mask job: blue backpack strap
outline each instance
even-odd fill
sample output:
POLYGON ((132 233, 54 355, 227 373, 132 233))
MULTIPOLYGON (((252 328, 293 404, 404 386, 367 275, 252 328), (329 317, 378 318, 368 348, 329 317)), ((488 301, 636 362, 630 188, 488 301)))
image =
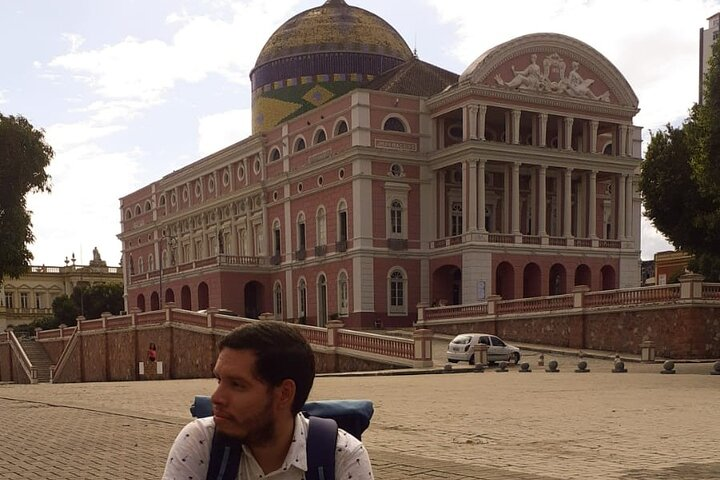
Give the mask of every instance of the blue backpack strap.
POLYGON ((307 448, 306 446, 308 469, 305 480, 335 480, 335 454, 337 439, 337 423, 332 419, 311 416, 309 419, 309 425, 307 437, 307 448))
POLYGON ((210 458, 208 466, 207 480, 233 480, 237 479, 242 452, 242 443, 238 440, 223 434, 216 430, 212 442, 210 458))

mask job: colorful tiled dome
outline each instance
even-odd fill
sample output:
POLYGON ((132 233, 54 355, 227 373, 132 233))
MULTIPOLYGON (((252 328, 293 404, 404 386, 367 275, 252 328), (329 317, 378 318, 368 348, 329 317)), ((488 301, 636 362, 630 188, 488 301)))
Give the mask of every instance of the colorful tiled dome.
POLYGON ((361 8, 347 5, 344 0, 328 0, 321 6, 307 10, 289 19, 268 40, 259 55, 254 70, 250 73, 253 95, 253 131, 258 132, 269 129, 286 120, 318 106, 399 65, 413 57, 412 51, 397 31, 380 17, 361 8))

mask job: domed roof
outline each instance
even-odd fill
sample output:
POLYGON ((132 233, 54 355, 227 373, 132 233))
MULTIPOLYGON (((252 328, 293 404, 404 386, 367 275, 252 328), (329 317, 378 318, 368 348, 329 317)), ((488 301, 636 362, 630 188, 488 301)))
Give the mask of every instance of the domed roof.
POLYGON ((376 15, 361 8, 347 5, 344 0, 327 0, 324 5, 304 11, 285 22, 269 39, 261 51, 255 64, 256 68, 278 59, 322 52, 348 52, 380 55, 406 61, 413 57, 412 51, 397 31, 385 21, 376 15))

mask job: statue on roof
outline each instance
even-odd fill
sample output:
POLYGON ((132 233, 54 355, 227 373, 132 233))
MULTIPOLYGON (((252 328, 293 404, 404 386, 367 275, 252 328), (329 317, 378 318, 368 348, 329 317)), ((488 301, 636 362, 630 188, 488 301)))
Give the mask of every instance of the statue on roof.
POLYGON ((102 260, 101 256, 97 247, 94 247, 93 252, 93 260, 90 261, 89 266, 92 267, 107 267, 107 266, 106 262, 102 260))

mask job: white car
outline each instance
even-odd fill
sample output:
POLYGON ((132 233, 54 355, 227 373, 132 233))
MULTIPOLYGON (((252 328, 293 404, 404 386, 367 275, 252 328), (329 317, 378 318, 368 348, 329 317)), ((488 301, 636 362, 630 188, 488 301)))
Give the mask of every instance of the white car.
POLYGON ((488 363, 503 361, 511 361, 516 364, 520 362, 521 354, 519 348, 506 343, 497 336, 483 333, 469 333, 458 335, 449 343, 447 353, 448 362, 455 363, 459 361, 467 361, 471 365, 475 364, 474 346, 478 344, 484 344, 488 346, 487 355, 488 363))

